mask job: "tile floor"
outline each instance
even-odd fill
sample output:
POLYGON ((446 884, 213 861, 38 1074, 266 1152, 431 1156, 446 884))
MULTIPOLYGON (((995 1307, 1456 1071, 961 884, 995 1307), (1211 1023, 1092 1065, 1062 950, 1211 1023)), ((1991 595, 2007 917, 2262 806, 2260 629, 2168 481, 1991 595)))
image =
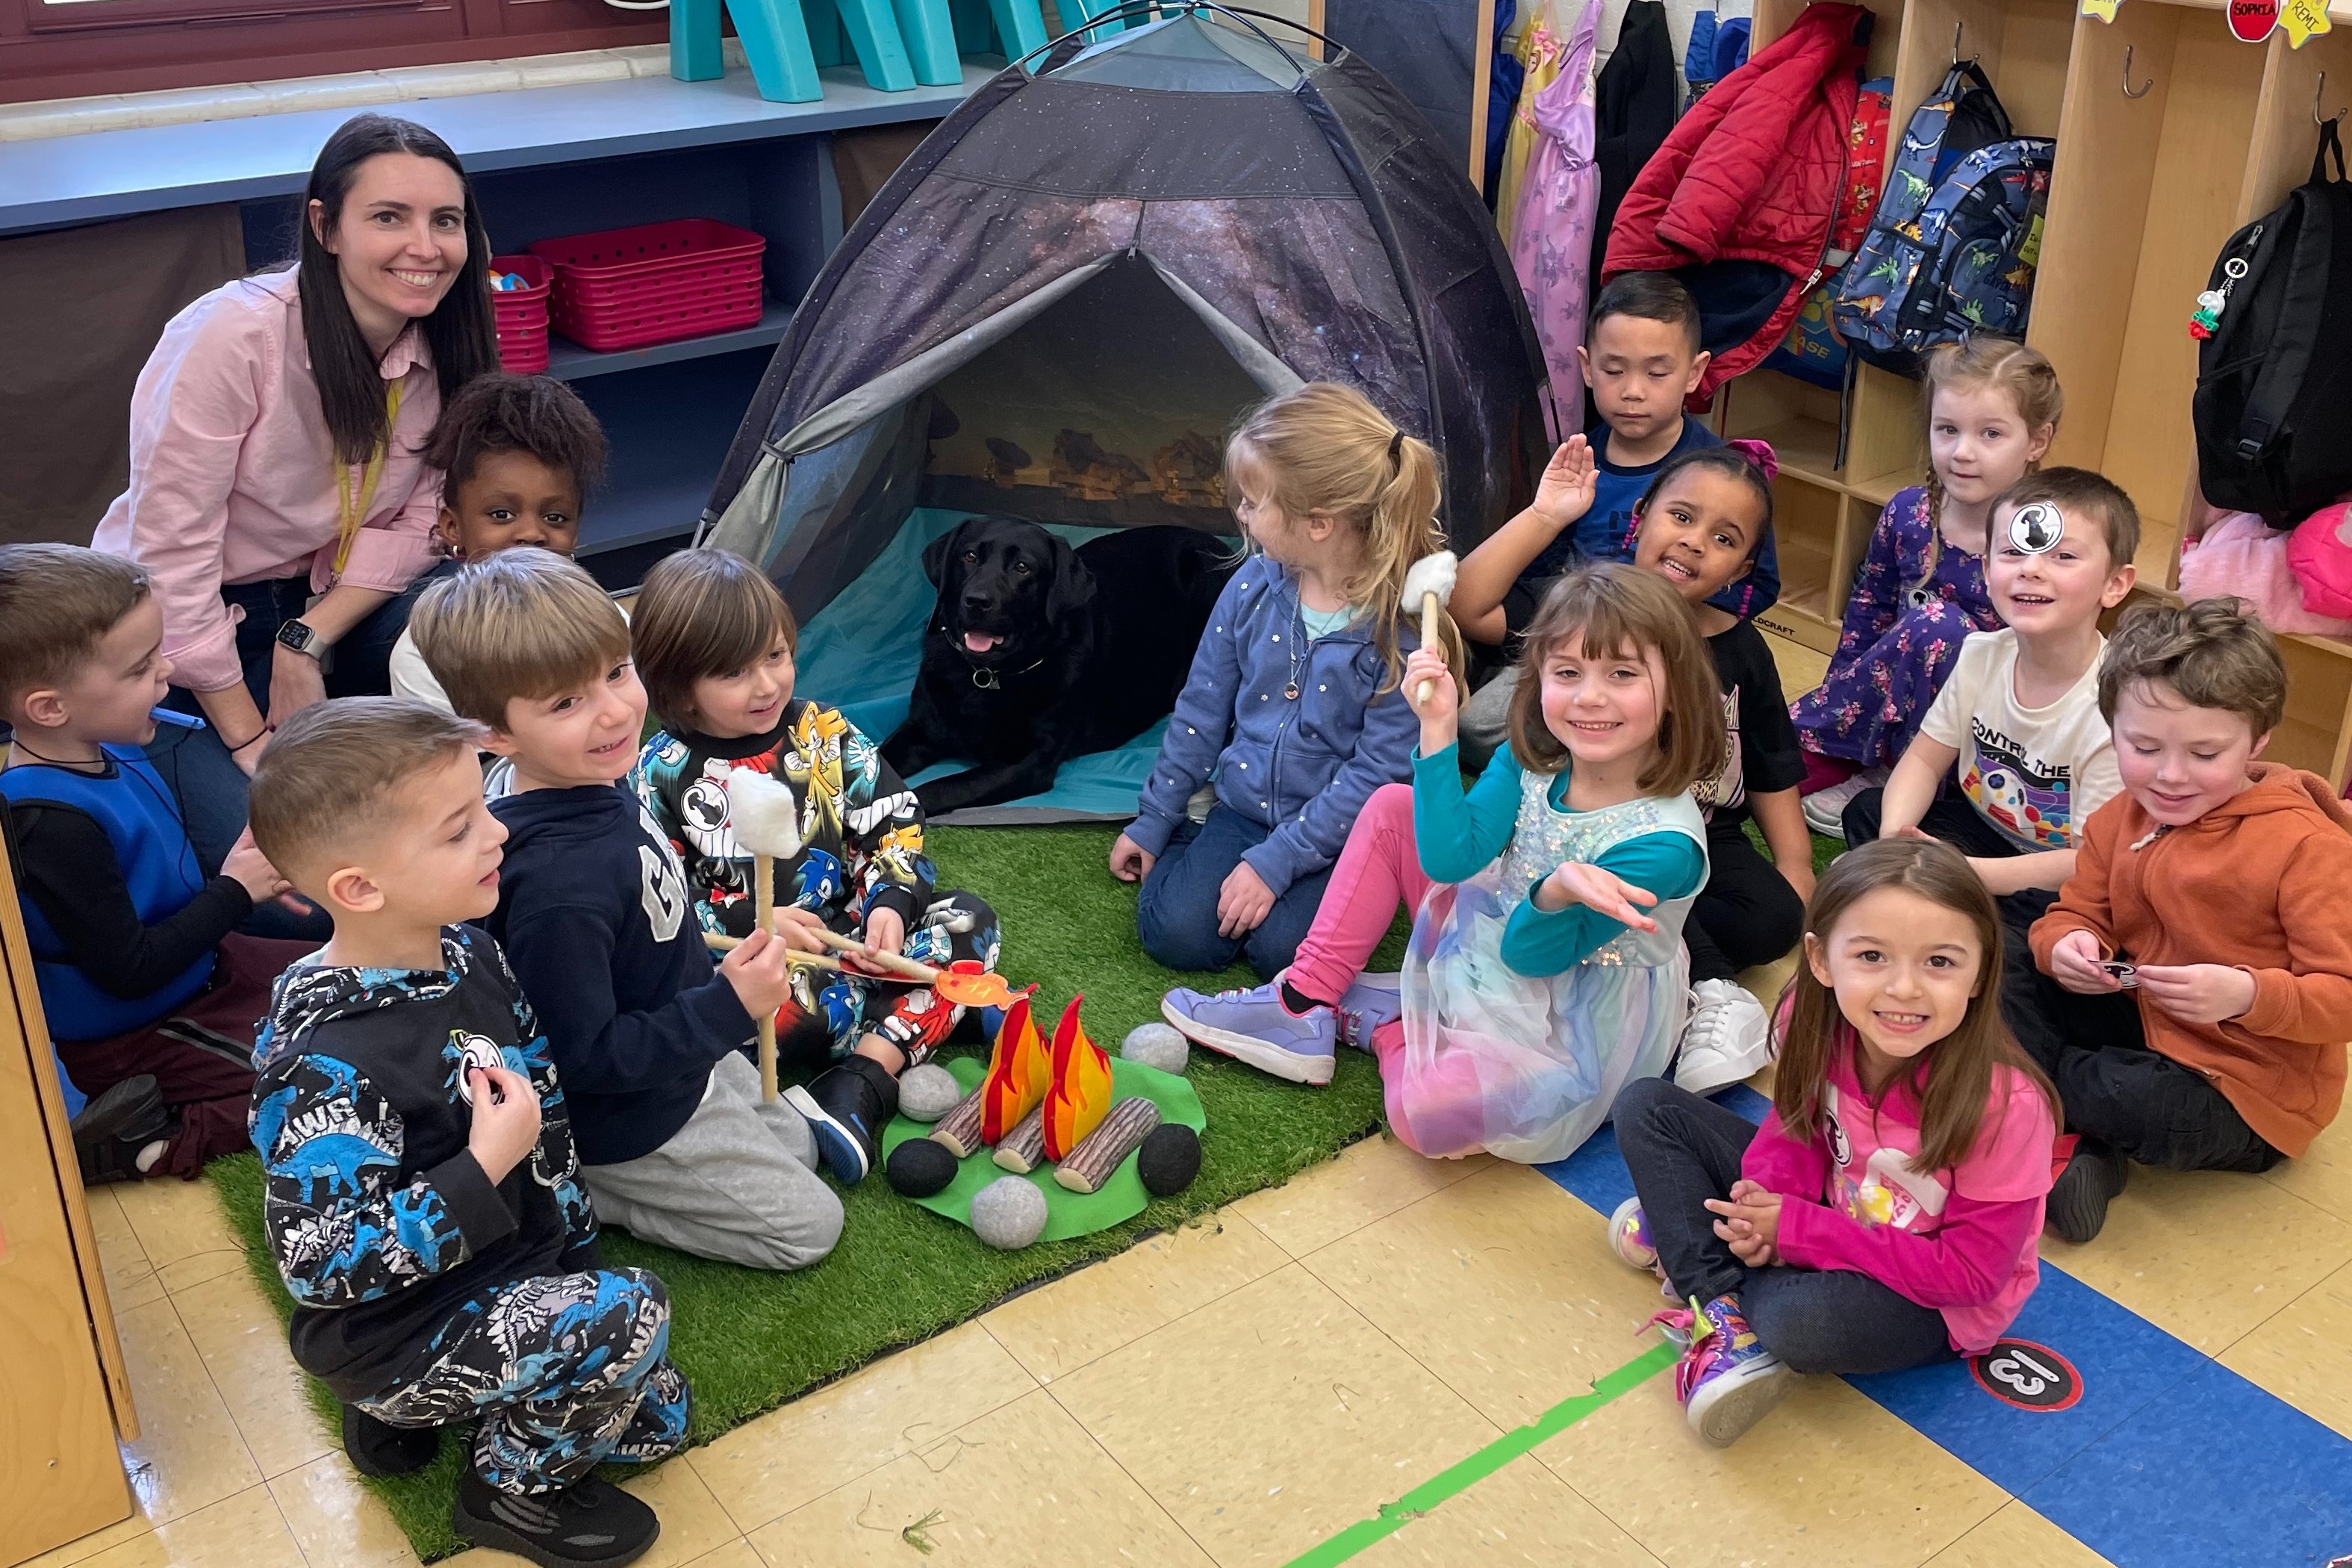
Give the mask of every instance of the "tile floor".
MULTIPOLYGON (((732 1433, 632 1483, 660 1510, 666 1531, 648 1564, 752 1568, 868 1563, 948 1568, 1124 1563, 1229 1567, 1285 1563, 1635 1356, 1655 1290, 1606 1254, 1601 1218, 1537 1172, 1486 1159, 1428 1163, 1383 1138, 1184 1229, 1040 1289, 732 1433)), ((1622 1568, 1777 1563, 1948 1568, 2080 1568, 2100 1558, 1841 1381, 1808 1380, 1771 1419, 1769 1437, 1716 1453, 1690 1438, 1662 1378, 1642 1385, 1362 1552, 1368 1566, 1519 1563, 1622 1568)), ((392 1568, 415 1560, 303 1400, 280 1333, 205 1186, 163 1183, 97 1190, 90 1204, 145 1433, 124 1449, 141 1510, 135 1518, 34 1561, 44 1568, 392 1568)), ((2138 1173, 2099 1243, 2049 1254, 2084 1281, 2339 1432, 2352 1435, 2352 1134, 2340 1131, 2264 1181, 2138 1173)), ((1784 646, 1792 688, 1819 665, 1784 646)), ((516 1560, 477 1552, 456 1561, 488 1568, 516 1560)))

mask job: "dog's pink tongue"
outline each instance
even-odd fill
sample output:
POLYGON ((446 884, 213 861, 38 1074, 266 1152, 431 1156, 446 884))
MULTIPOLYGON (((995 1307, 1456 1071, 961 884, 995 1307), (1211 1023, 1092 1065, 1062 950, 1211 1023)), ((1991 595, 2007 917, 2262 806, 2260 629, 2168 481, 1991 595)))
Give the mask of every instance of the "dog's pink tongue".
POLYGON ((966 631, 963 640, 968 650, 976 654, 983 654, 992 650, 1003 641, 1002 637, 977 631, 966 631))

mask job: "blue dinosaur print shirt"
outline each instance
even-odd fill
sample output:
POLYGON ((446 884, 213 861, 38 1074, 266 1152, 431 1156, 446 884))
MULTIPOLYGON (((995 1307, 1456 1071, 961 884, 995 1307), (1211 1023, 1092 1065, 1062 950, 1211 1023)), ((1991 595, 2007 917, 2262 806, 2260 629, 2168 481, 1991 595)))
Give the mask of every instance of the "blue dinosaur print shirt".
POLYGON ((266 1173, 264 1226, 281 1277, 297 1304, 289 1332, 294 1359, 348 1402, 373 1395, 421 1372, 436 1335, 461 1304, 532 1277, 594 1267, 596 1223, 579 1173, 566 1106, 543 1036, 494 941, 478 930, 453 926, 443 931, 444 970, 358 969, 298 962, 280 979, 255 1053, 257 1074, 248 1126, 266 1173), (466 1065, 488 1058, 531 1079, 541 1102, 541 1136, 531 1154, 495 1185, 467 1148, 472 1121, 466 1065))

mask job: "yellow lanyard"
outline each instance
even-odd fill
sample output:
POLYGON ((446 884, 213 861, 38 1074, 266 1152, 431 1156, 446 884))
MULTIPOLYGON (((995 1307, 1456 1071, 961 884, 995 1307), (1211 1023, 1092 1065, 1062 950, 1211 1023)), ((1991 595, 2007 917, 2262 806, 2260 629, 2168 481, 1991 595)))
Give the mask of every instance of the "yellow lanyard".
POLYGON ((339 543, 333 564, 334 576, 340 577, 377 490, 391 435, 396 425, 405 379, 393 382, 386 394, 385 437, 379 442, 363 465, 338 465, 337 489, 339 513, 339 543))

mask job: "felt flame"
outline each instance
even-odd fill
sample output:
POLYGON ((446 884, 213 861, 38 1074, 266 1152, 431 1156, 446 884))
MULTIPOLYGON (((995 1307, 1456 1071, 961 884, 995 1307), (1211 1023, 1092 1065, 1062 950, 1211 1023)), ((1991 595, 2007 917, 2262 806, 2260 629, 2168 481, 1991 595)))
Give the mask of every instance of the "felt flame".
POLYGON ((1051 1047, 1051 1085, 1046 1096, 1043 1128, 1045 1160, 1060 1162, 1106 1118, 1113 1102, 1112 1069, 1107 1054, 1086 1035, 1080 1021, 1081 996, 1072 998, 1059 1022, 1051 1047))
POLYGON ((1045 1045, 1034 1025, 1028 998, 1024 994, 1014 1000, 1003 1016, 982 1089, 982 1142, 993 1146, 1045 1098, 1051 1080, 1052 1067, 1045 1045))

